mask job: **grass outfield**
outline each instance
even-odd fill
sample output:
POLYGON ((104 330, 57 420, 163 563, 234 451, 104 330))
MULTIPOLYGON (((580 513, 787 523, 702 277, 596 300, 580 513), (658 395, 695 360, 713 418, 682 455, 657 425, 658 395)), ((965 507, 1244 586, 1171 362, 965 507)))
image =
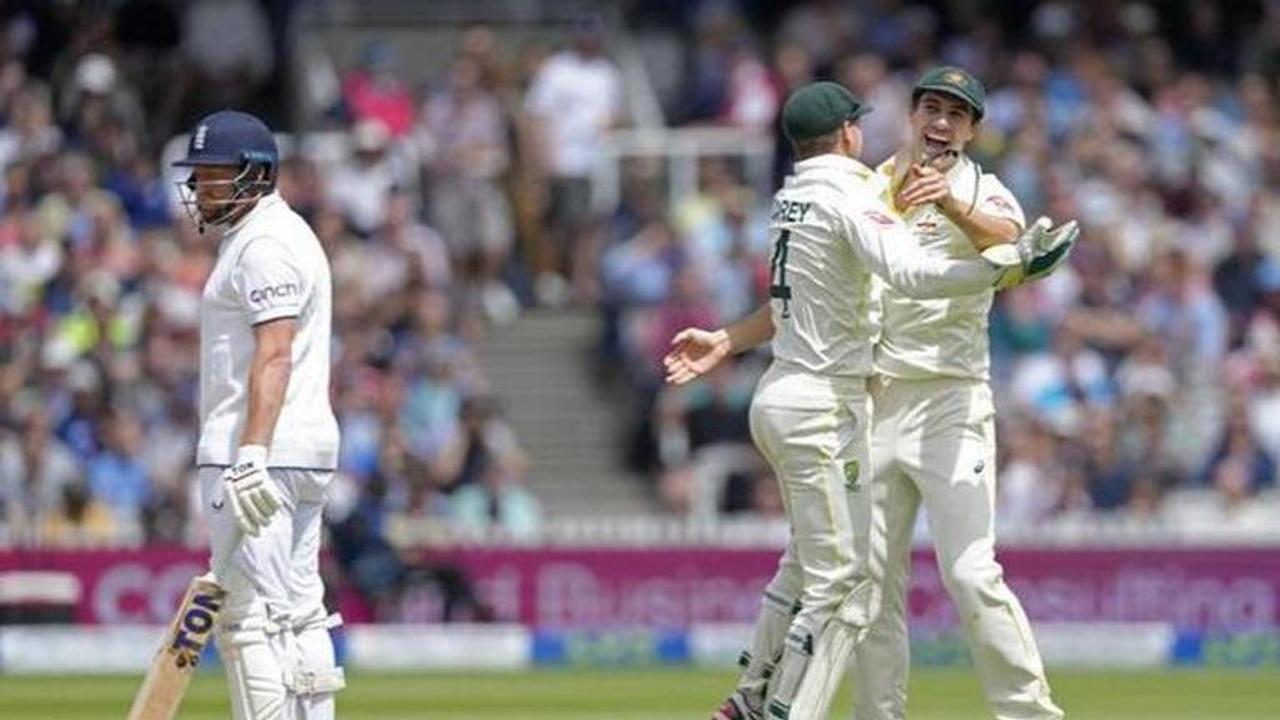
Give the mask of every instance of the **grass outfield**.
MULTIPOLYGON (((705 720, 732 683, 731 673, 672 669, 651 671, 550 671, 506 674, 352 675, 349 688, 340 695, 341 720, 652 720, 705 720)), ((1056 696, 1072 720, 1274 720, 1280 717, 1280 673, 1273 671, 1173 671, 1161 673, 1052 673, 1056 696)), ((7 720, 73 720, 123 717, 138 679, 129 677, 0 677, 0 718, 7 720)), ((913 674, 910 720, 987 720, 987 715, 971 670, 927 670, 913 674)), ((229 717, 221 675, 206 673, 196 679, 180 717, 184 720, 224 720, 229 717)), ((847 720, 850 700, 846 690, 838 702, 835 718, 847 720)))

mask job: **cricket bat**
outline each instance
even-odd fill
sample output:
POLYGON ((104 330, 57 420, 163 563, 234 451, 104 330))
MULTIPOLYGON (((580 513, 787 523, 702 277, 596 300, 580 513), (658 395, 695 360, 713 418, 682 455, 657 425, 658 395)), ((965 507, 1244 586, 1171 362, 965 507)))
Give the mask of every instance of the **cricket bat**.
POLYGON ((152 663, 127 715, 127 720, 171 720, 175 717, 203 650, 214 627, 225 598, 226 592, 216 581, 211 573, 192 579, 175 616, 168 628, 152 663))

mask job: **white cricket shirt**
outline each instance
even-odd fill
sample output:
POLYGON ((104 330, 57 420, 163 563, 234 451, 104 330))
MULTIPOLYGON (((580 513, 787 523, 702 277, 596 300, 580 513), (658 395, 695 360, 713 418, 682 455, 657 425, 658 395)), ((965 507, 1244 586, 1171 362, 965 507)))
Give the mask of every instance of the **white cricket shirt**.
MULTIPOLYGON (((989 287, 963 296, 923 300, 910 297, 886 284, 879 284, 873 289, 880 299, 882 330, 875 356, 875 372, 891 377, 909 379, 923 379, 941 376, 985 380, 989 379, 988 316, 995 292, 989 287)), ((985 173, 966 156, 962 157, 947 173, 952 193, 959 198, 976 200, 975 208, 991 215, 1010 219, 1021 228, 1026 227, 1023 211, 1011 192, 993 174, 985 173)), ((952 258, 978 258, 979 254, 966 234, 933 204, 915 208, 903 217, 913 236, 910 241, 932 256, 952 258)), ((887 183, 894 175, 895 159, 891 158, 877 169, 887 183)))
POLYGON ((313 231, 275 192, 261 199, 248 214, 225 232, 214 268, 205 285, 201 304, 200 439, 197 450, 198 465, 232 465, 247 416, 248 374, 255 347, 253 326, 272 320, 296 317, 296 331, 292 346, 292 370, 268 455, 268 466, 322 469, 336 469, 339 433, 329 400, 331 313, 331 281, 328 261, 313 231))
POLYGON ((775 358, 794 363, 812 372, 835 375, 868 375, 872 369, 872 347, 879 329, 870 312, 872 272, 907 293, 935 297, 975 291, 992 285, 998 273, 985 261, 926 257, 910 239, 906 226, 888 211, 881 199, 887 181, 854 159, 834 154, 826 154, 798 162, 782 188, 774 196, 769 227, 774 246, 771 267, 771 309, 775 330, 772 346, 775 358))

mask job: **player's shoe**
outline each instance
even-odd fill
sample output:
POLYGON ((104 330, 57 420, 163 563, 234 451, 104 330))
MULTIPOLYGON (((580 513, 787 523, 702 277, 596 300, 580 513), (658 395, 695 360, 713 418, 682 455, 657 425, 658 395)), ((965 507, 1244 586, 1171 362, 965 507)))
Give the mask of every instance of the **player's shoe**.
POLYGON ((738 691, 731 695, 713 715, 711 720, 760 720, 761 716, 758 712, 752 711, 749 705, 738 691))
POLYGON ((1004 270, 995 283, 996 289, 1003 290, 1046 277, 1056 270, 1066 259, 1079 236, 1079 225, 1074 219, 1054 229, 1049 218, 1041 216, 1012 243, 999 244, 982 251, 982 257, 992 264, 1004 270))

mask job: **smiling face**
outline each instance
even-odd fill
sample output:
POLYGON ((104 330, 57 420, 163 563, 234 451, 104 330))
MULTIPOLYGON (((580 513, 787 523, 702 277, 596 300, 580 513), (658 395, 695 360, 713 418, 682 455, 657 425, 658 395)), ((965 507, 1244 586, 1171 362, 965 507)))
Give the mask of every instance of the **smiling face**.
POLYGON ((944 93, 926 91, 919 96, 910 116, 914 143, 926 160, 937 157, 949 150, 962 153, 965 147, 974 137, 976 125, 975 115, 971 107, 961 99, 944 93))

